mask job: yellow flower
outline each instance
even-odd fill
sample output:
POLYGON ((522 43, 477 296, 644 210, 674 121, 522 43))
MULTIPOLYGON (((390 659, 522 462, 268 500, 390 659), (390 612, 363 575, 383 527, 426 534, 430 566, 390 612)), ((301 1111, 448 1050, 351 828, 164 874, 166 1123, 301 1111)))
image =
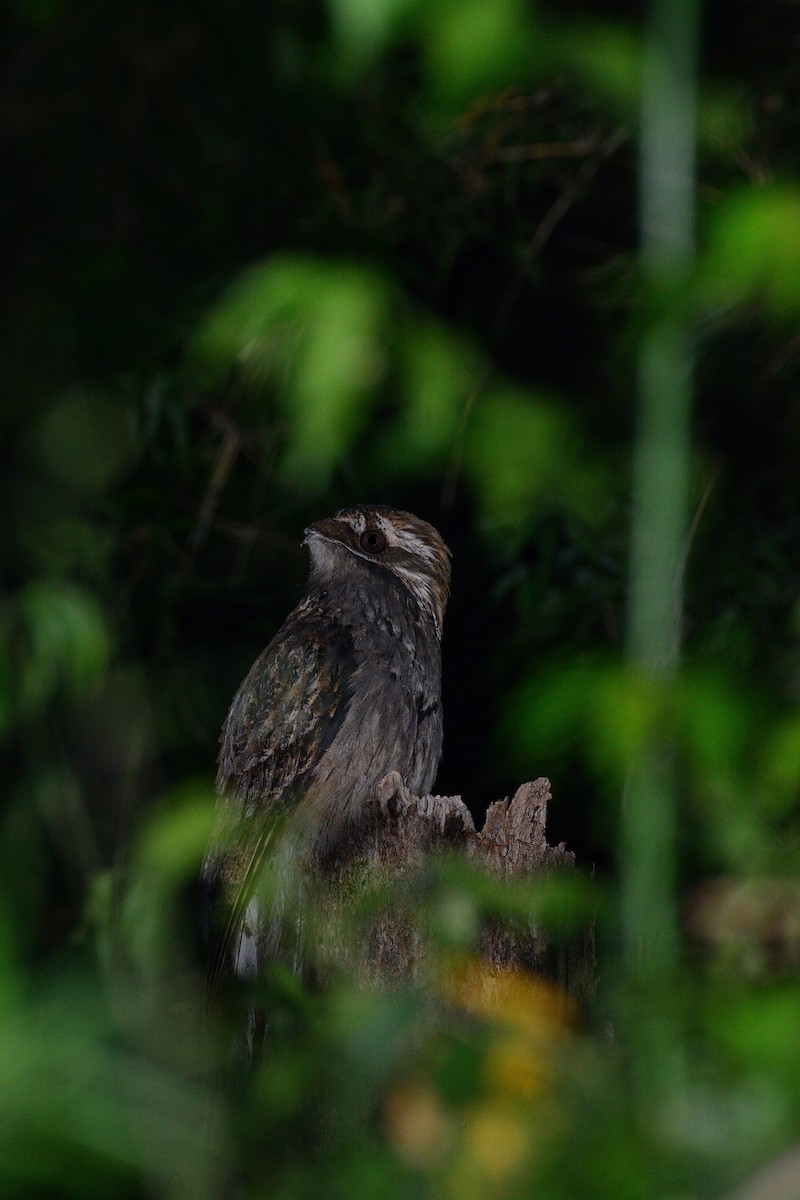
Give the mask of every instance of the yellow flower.
POLYGON ((530 1146, 527 1126, 521 1115, 513 1106, 495 1104, 478 1107, 468 1119, 465 1131, 465 1146, 468 1158, 481 1176, 494 1182, 500 1182, 517 1173, 528 1157, 530 1146))
POLYGON ((423 1168, 433 1166, 442 1159, 452 1140, 452 1118, 443 1106, 437 1093, 428 1085, 409 1083, 395 1087, 387 1096, 384 1107, 384 1123, 390 1142, 398 1156, 410 1166, 423 1168))
POLYGON ((546 1063, 543 1057, 543 1048, 527 1038, 512 1035, 495 1039, 488 1048, 483 1069, 485 1083, 490 1091, 522 1101, 528 1100, 541 1091, 548 1075, 546 1063))
POLYGON ((508 1024, 521 1034, 548 1041, 555 1041, 576 1024, 577 1012, 573 1001, 563 990, 540 978, 518 969, 492 967, 487 963, 474 959, 468 960, 452 972, 445 982, 445 991, 450 1002, 472 1015, 491 1021, 508 1024))

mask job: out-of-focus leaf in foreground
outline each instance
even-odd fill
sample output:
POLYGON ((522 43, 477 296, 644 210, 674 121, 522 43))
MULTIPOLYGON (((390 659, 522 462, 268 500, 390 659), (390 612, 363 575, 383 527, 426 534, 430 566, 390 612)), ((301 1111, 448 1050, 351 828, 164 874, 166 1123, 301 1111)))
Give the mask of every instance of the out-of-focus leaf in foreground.
POLYGON ((589 522, 601 518, 608 493, 604 485, 602 469, 585 461, 577 431, 565 410, 548 399, 511 390, 495 390, 480 400, 469 420, 466 438, 465 459, 467 472, 476 492, 482 515, 489 524, 521 529, 541 511, 550 507, 576 513, 589 522))
POLYGON ((0 1187, 5 1195, 30 1195, 51 1187, 64 1196, 103 1196, 125 1184, 150 1187, 166 1196, 214 1197, 219 1181, 219 1157, 223 1141, 221 1117, 203 1087, 121 1045, 107 1022, 104 997, 83 979, 65 976, 56 978, 45 992, 26 995, 14 1009, 7 1009, 0 1019, 0 1187))
POLYGON ((707 251, 700 265, 700 295, 716 306, 728 307, 746 302, 761 302, 769 314, 785 319, 795 317, 800 309, 800 189, 792 183, 739 190, 726 196, 711 214, 707 251))
POLYGON ((283 410, 286 428, 281 468, 284 479, 313 493, 325 487, 335 464, 363 428, 387 364, 385 339, 389 307, 388 291, 378 273, 357 267, 308 259, 286 257, 263 262, 248 269, 223 295, 198 331, 193 345, 192 362, 208 383, 221 383, 235 367, 251 388, 276 394, 283 410))
POLYGON ((78 586, 61 581, 44 579, 31 582, 18 598, 17 635, 19 682, 15 701, 18 712, 25 714, 37 713, 53 696, 60 686, 69 695, 80 695, 103 674, 108 664, 111 651, 111 633, 105 611, 89 592, 78 586))

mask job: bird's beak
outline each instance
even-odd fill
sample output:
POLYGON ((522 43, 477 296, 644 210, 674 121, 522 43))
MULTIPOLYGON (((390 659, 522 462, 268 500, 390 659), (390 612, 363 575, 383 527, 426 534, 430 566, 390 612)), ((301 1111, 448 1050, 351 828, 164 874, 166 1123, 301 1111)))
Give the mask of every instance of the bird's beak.
POLYGON ((315 537, 319 537, 329 541, 337 541, 341 540, 341 523, 334 518, 324 518, 312 524, 304 530, 303 545, 309 545, 311 540, 315 537))

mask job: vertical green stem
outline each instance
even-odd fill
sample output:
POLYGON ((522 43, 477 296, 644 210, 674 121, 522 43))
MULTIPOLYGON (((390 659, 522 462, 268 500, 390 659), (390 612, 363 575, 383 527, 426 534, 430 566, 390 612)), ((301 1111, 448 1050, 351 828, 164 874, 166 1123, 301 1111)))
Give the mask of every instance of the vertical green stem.
MULTIPOLYGON (((652 315, 641 340, 639 363, 639 424, 634 463, 628 630, 628 661, 651 679, 667 681, 676 671, 679 653, 682 596, 681 555, 687 527, 692 369, 690 334, 681 289, 692 266, 695 250, 695 180, 697 44, 699 0, 651 0, 642 95, 640 149, 641 266, 652 315)), ((657 735, 630 773, 623 811, 621 837, 622 913, 625 962, 629 984, 662 986, 673 972, 677 942, 674 903, 675 787, 666 731, 663 740, 657 735)))

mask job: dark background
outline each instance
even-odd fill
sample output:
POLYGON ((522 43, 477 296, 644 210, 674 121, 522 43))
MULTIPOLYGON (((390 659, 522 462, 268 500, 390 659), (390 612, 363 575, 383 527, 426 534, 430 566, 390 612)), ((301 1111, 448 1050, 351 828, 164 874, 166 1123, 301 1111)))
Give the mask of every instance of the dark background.
MULTIPOLYGON (((615 888, 620 775, 599 749, 606 702, 597 682, 624 654, 632 455, 636 434, 637 357, 647 306, 638 262, 638 101, 635 81, 644 13, 631 3, 509 6, 532 36, 526 50, 445 57, 435 20, 456 36, 466 20, 448 3, 409 7, 384 40, 337 33, 337 5, 297 2, 206 4, 20 0, 6 9, 2 47, 0 526, 3 574, 0 730, 3 736, 6 906, 18 928, 18 961, 44 963, 88 939, 102 881, 127 870, 141 831, 169 797, 213 779, 218 731, 239 681, 300 595, 305 577, 304 525, 349 503, 376 501, 410 509, 437 525, 454 551, 453 591, 444 634, 445 753, 437 790, 462 794, 475 812, 539 774, 554 781, 549 833, 615 888), (384 288, 376 376, 346 403, 363 406, 329 461, 302 460, 304 409, 291 338, 318 319, 314 304, 328 285, 335 313, 354 296, 341 264, 384 288), (259 329, 269 348, 244 361, 229 298, 245 270, 312 264, 292 311, 259 329), (423 330, 461 379, 449 408, 431 400, 430 444, 405 365, 423 330), (231 345, 210 354, 203 336, 216 318, 231 332, 231 345), (490 481, 508 477, 510 501, 490 481)), ((798 641, 800 256, 790 203, 784 226, 742 226, 733 245, 743 283, 692 310, 696 365, 683 657, 691 687, 682 700, 694 747, 682 769, 678 819, 678 908, 705 879, 750 871, 791 875, 797 860, 798 641), (776 300, 770 280, 789 281, 776 300)), ((738 197, 796 196, 800 135, 798 3, 708 3, 701 35, 697 287, 712 277, 721 220, 738 197)), ((258 291, 246 292, 245 315, 259 323, 258 291)))
MULTIPOLYGON (((216 732, 237 679, 296 598, 305 571, 299 541, 305 522, 344 503, 374 499, 412 507, 440 526, 456 552, 454 590, 446 642, 447 749, 439 784, 479 808, 532 772, 559 776, 559 794, 582 792, 567 767, 531 742, 512 763, 493 737, 500 708, 520 678, 578 652, 619 649, 624 627, 626 447, 631 443, 635 381, 629 336, 635 294, 636 144, 630 124, 612 122, 586 89, 550 71, 535 87, 490 94, 432 127, 420 104, 420 65, 412 46, 397 45, 386 61, 346 89, 331 84, 327 14, 315 5, 193 6, 18 5, 4 38, 3 346, 6 497, 26 517, 47 522, 49 504, 72 511, 107 535, 101 594, 117 621, 119 655, 136 655, 160 683, 150 692, 158 724, 174 731, 159 760, 167 779, 212 767, 216 732), (604 527, 583 529, 545 498, 509 546, 498 533, 485 534, 464 479, 441 500, 447 463, 417 470, 411 461, 388 489, 371 468, 369 435, 352 447, 322 494, 300 495, 273 477, 282 433, 268 394, 246 404, 230 389, 201 393, 184 378, 185 349, 200 316, 226 283, 253 260, 288 251, 351 258, 382 270, 412 302, 468 334, 492 368, 526 387, 549 390, 576 417, 593 455, 619 465, 604 527), (53 490, 30 447, 30 431, 54 394, 73 385, 98 392, 140 428, 136 447, 101 498, 90 501, 53 490), (236 439, 236 457, 198 537, 194 533, 226 431, 236 439), (509 147, 567 143, 566 153, 529 162, 504 162, 509 147), (618 128, 621 144, 604 157, 581 146, 602 143, 618 128), (548 238, 541 223, 564 201, 548 238)), ((687 622, 687 653, 716 655, 742 678, 773 682, 778 697, 797 687, 787 621, 796 583, 797 356, 792 331, 771 329, 745 314, 703 334, 696 416, 699 455, 694 505, 712 475, 715 480, 691 556, 687 622)), ((796 8, 786 3, 710 6, 705 18, 704 61, 708 78, 735 91, 745 126, 726 152, 701 155, 701 195, 708 206, 722 187, 791 173, 797 157, 796 8)), ((602 853, 584 803, 565 797, 552 814, 556 832, 593 857, 602 853)), ((41 555, 13 522, 5 522, 9 585, 21 585, 41 555)), ((638 11, 619 4, 603 13, 638 22, 638 11)))

